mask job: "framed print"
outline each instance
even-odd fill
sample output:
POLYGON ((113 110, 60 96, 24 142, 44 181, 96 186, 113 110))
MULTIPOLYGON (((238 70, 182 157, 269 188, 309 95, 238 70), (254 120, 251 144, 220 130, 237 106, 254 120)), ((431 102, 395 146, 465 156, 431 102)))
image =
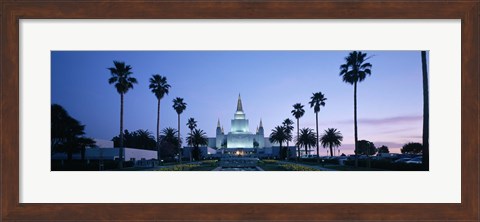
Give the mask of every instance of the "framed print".
POLYGON ((1 5, 1 169, 2 219, 6 221, 27 220, 144 220, 148 221, 193 220, 442 220, 478 221, 479 196, 478 105, 479 96, 478 33, 479 1, 431 2, 367 1, 363 2, 205 1, 163 1, 155 2, 121 1, 5 1, 1 5), (297 101, 305 105, 305 115, 296 117, 291 106, 297 101), (299 132, 289 140, 289 125, 299 132))

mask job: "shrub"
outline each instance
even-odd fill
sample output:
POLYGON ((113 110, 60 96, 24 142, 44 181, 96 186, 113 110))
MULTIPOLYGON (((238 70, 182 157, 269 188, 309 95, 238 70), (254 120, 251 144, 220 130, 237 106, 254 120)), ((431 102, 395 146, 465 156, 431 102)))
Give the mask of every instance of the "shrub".
POLYGON ((218 161, 219 160, 205 160, 201 162, 202 164, 203 165, 216 166, 218 161))
POLYGON ((273 164, 279 162, 276 160, 264 159, 266 160, 263 160, 264 163, 269 164, 273 164))
POLYGON ((299 165, 295 164, 281 164, 280 166, 284 168, 285 170, 290 171, 319 171, 319 170, 312 168, 299 165))
POLYGON ((168 167, 163 167, 155 171, 188 171, 192 169, 193 168, 201 166, 198 164, 178 164, 180 165, 176 165, 168 167))

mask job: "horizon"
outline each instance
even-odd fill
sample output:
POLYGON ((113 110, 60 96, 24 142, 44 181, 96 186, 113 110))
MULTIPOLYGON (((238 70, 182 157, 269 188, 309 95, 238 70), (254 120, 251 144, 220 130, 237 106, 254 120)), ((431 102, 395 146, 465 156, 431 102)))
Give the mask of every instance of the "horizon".
MULTIPOLYGON (((230 123, 236 108, 238 94, 241 94, 244 111, 249 122, 249 130, 253 133, 262 118, 266 138, 273 128, 287 118, 294 120, 294 136, 296 136, 296 120, 290 113, 293 104, 299 102, 304 105, 305 114, 300 120, 300 128, 308 127, 315 130, 315 115, 308 102, 313 92, 322 92, 327 99, 325 107, 321 107, 319 114, 319 136, 328 128, 338 128, 344 137, 340 153, 353 154, 353 86, 343 82, 339 74, 339 68, 350 51, 52 51, 52 99, 51 103, 63 106, 72 117, 80 121, 85 127, 86 136, 97 139, 110 140, 119 134, 120 97, 113 86, 107 83, 110 73, 107 68, 112 67, 114 59, 132 66, 133 76, 140 82, 125 94, 124 117, 124 129, 131 131, 146 129, 155 136, 156 128, 156 98, 148 88, 148 80, 152 74, 159 74, 166 77, 171 86, 170 93, 161 100, 160 123, 161 130, 167 127, 177 128, 177 115, 171 106, 173 97, 183 97, 188 107, 181 116, 181 134, 183 139, 189 130, 186 126, 187 119, 191 117, 195 118, 199 129, 204 130, 209 138, 214 137, 218 118, 226 133, 230 132, 230 123)), ((383 145, 388 146, 391 153, 399 153, 402 145, 408 142, 422 142, 423 99, 421 63, 420 51, 364 51, 371 57, 369 61, 372 65, 372 74, 359 84, 357 93, 359 140, 365 139, 373 142, 377 148, 383 145)), ((326 155, 327 149, 320 148, 320 155, 326 155)))

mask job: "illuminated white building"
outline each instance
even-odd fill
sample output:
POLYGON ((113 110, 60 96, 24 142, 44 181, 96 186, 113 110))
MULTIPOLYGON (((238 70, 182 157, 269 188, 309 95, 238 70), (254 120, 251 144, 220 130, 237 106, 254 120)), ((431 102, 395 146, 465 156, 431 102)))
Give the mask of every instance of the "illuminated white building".
POLYGON ((216 137, 210 139, 211 146, 218 148, 263 148, 271 146, 267 138, 264 137, 264 130, 263 125, 261 120, 258 128, 255 134, 249 131, 249 122, 244 112, 240 95, 239 95, 237 103, 237 108, 234 117, 231 121, 231 130, 225 135, 223 128, 220 123, 220 120, 218 120, 216 131, 216 137))

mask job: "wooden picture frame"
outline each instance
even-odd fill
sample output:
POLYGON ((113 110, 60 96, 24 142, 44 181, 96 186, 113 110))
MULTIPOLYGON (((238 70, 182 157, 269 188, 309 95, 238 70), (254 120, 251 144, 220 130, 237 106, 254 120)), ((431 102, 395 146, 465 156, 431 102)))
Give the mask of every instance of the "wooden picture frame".
POLYGON ((1 102, 0 130, 1 150, 1 219, 5 221, 30 220, 43 220, 47 221, 64 220, 143 220, 147 221, 196 220, 339 220, 347 221, 354 220, 443 220, 479 221, 479 100, 479 20, 480 4, 477 0, 453 1, 368 1, 360 2, 351 0, 338 2, 330 1, 322 2, 258 1, 193 1, 163 1, 159 2, 141 1, 77 1, 71 0, 53 1, 49 0, 29 1, 4 0, 0 2, 1 14, 0 32, 1 36, 1 74, 0 78, 1 102), (461 203, 429 204, 27 204, 19 203, 19 32, 19 19, 461 19, 461 96, 461 203))

